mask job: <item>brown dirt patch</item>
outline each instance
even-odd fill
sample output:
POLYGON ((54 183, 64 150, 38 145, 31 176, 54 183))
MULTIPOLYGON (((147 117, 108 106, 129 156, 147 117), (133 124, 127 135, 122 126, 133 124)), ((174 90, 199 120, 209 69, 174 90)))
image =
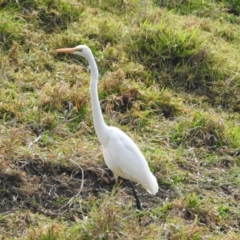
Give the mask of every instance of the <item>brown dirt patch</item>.
MULTIPOLYGON (((11 165, 11 170, 0 171, 0 213, 5 214, 17 210, 26 209, 32 212, 37 212, 54 218, 62 215, 71 221, 73 212, 81 217, 81 213, 77 214, 75 204, 68 204, 71 199, 79 193, 82 181, 82 172, 80 168, 74 164, 66 166, 62 165, 55 165, 36 158, 37 159, 25 160, 20 160, 14 164, 11 165)), ((79 196, 84 200, 88 200, 92 197, 96 197, 100 193, 110 193, 115 183, 111 170, 94 167, 95 168, 84 169, 84 184, 79 196)), ((144 208, 148 208, 155 204, 160 204, 162 199, 171 198, 173 197, 173 193, 167 189, 160 189, 156 197, 150 196, 141 186, 137 186, 137 191, 144 208)), ((127 180, 122 180, 121 188, 126 195, 134 201, 130 185, 127 180)))

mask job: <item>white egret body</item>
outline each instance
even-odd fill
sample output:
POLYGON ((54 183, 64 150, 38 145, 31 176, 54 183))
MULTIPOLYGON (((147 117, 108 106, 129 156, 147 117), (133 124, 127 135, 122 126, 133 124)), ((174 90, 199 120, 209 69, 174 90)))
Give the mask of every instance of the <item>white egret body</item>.
MULTIPOLYGON (((115 127, 109 126, 105 124, 101 110, 99 101, 97 88, 98 80, 98 69, 93 55, 91 50, 85 45, 80 45, 74 48, 67 48, 57 49, 56 52, 71 53, 84 57, 88 62, 90 66, 91 71, 90 88, 91 102, 93 115, 93 120, 96 133, 99 140, 102 146, 105 162, 109 169, 112 171, 117 182, 119 176, 128 180, 139 183, 151 194, 155 195, 158 191, 158 185, 157 181, 155 177, 150 170, 147 162, 140 150, 129 136, 119 129, 115 127)), ((133 186, 132 186, 136 200, 139 201, 134 190, 133 186)), ((140 207, 140 201, 139 204, 140 207)))

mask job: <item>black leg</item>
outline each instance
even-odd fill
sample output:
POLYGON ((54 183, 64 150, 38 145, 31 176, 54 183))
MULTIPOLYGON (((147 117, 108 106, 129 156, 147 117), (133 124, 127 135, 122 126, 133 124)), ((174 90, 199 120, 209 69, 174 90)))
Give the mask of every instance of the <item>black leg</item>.
POLYGON ((136 201, 136 205, 138 210, 139 210, 143 209, 141 208, 141 204, 139 199, 136 193, 133 183, 129 180, 129 182, 130 182, 134 197, 135 197, 136 201))

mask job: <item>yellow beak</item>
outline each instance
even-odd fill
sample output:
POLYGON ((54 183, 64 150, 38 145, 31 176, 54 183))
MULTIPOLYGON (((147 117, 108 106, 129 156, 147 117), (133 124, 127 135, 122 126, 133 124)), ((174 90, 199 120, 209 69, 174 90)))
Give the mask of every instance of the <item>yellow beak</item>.
POLYGON ((78 49, 75 48, 62 48, 54 50, 58 53, 72 53, 78 49))

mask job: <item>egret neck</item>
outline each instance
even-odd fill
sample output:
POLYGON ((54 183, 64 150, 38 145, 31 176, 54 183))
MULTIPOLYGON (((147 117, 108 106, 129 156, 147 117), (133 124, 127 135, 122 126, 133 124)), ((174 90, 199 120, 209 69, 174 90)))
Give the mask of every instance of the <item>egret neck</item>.
POLYGON ((93 115, 93 119, 95 130, 99 140, 102 145, 105 145, 107 142, 106 130, 107 126, 104 121, 102 113, 98 96, 98 69, 93 55, 87 59, 89 63, 90 67, 91 74, 90 83, 90 94, 92 109, 93 115))

